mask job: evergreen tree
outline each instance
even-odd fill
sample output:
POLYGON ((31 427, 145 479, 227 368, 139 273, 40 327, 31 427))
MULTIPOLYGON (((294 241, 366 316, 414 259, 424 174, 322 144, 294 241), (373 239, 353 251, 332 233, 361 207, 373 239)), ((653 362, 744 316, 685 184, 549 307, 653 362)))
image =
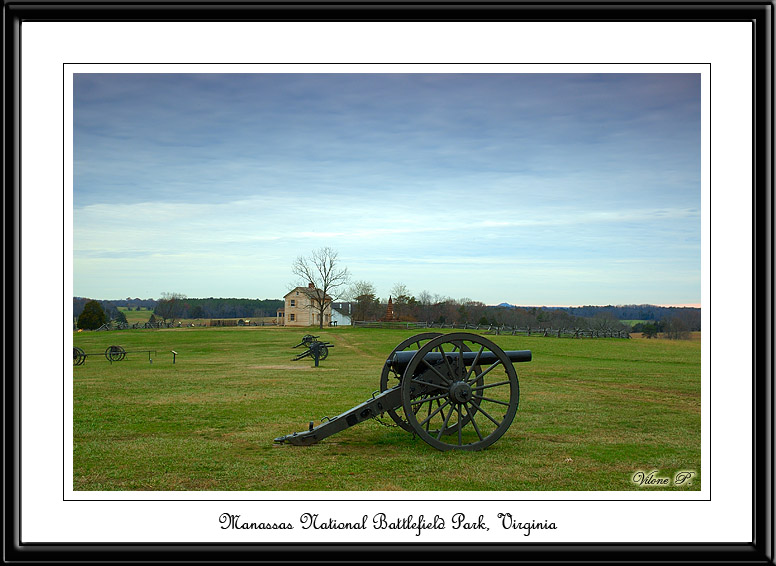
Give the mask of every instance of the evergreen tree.
POLYGON ((657 337, 658 333, 658 325, 649 323, 643 325, 642 330, 644 336, 649 339, 657 337))
POLYGON ((107 317, 102 307, 98 301, 94 300, 91 300, 86 303, 82 312, 79 316, 77 322, 77 328, 82 329, 93 330, 98 328, 107 322, 107 317))

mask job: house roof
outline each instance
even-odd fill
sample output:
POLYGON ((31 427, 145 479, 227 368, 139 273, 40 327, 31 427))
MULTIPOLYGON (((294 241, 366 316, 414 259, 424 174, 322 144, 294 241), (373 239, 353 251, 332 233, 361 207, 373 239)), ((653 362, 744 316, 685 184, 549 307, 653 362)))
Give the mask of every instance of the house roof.
MULTIPOLYGON (((319 289, 315 288, 298 286, 293 289, 287 293, 284 297, 285 298, 292 294, 296 292, 302 293, 306 295, 310 295, 315 294, 318 296, 323 292, 319 289)), ((331 301, 331 297, 327 294, 324 298, 331 301)))

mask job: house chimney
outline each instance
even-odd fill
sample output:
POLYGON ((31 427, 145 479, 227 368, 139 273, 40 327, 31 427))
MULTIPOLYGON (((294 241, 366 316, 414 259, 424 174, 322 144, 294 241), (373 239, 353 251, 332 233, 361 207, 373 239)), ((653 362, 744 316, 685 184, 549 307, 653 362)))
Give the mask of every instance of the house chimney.
POLYGON ((316 288, 315 287, 314 283, 310 282, 308 285, 308 288, 312 289, 316 288))

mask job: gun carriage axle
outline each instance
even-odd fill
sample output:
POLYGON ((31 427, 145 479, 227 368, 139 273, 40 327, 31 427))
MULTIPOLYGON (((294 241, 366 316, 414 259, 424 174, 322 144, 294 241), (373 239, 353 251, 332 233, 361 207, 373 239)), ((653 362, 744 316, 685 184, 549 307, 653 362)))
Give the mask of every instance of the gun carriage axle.
POLYGON ((387 413, 398 426, 421 437, 427 443, 440 450, 481 450, 491 445, 503 435, 512 423, 519 404, 519 384, 513 364, 531 361, 532 353, 526 350, 505 351, 488 339, 471 333, 422 333, 401 342, 389 355, 382 369, 379 394, 375 392, 370 399, 333 418, 325 420, 315 427, 311 421, 307 430, 276 438, 275 442, 304 446, 313 444, 366 420, 387 413))

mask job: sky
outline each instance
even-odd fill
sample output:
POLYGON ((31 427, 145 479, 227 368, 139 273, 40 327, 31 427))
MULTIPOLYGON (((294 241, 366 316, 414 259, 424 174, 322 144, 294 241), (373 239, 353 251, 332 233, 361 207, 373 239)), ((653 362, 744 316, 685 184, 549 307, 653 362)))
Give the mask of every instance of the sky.
POLYGON ((334 249, 354 281, 369 281, 385 300, 396 283, 402 283, 415 295, 423 291, 446 297, 522 305, 701 304, 701 157, 700 74, 85 74, 74 75, 73 295, 100 299, 157 298, 170 291, 193 297, 281 298, 297 282, 291 270, 294 260, 324 246, 334 249))

